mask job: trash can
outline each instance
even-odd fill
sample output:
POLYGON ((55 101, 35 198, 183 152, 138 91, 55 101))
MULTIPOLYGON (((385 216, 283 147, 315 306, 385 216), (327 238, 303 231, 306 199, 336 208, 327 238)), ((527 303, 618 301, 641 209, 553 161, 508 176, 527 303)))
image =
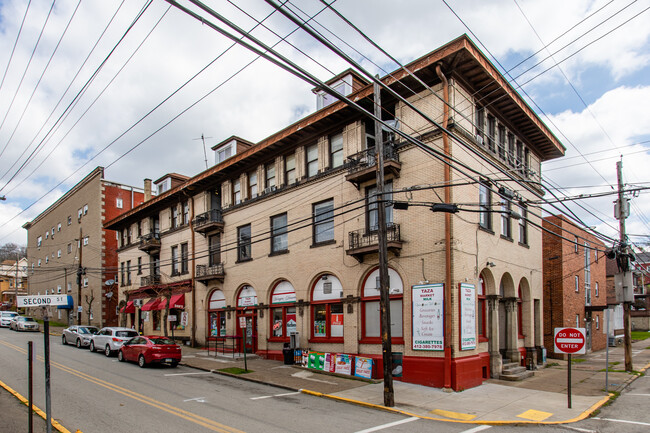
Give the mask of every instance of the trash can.
POLYGON ((283 353, 284 364, 287 365, 293 365, 294 363, 294 351, 295 350, 290 347, 289 348, 289 343, 284 343, 284 346, 282 351, 283 353))

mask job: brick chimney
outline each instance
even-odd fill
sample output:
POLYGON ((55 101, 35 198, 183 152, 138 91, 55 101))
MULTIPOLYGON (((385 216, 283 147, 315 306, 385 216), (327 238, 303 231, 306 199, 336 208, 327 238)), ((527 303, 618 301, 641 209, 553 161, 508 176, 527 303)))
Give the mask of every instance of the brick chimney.
POLYGON ((152 180, 145 177, 144 182, 144 202, 149 201, 152 197, 152 180))

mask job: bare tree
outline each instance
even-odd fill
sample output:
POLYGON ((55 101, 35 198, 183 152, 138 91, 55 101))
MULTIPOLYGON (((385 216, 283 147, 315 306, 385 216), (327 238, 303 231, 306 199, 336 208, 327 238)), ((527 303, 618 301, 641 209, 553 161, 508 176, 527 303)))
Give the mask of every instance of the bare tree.
POLYGON ((86 309, 88 320, 88 325, 91 325, 92 305, 95 299, 93 290, 91 288, 90 293, 90 297, 89 295, 85 295, 85 301, 87 305, 87 309, 86 309))
POLYGON ((0 262, 7 260, 16 261, 17 257, 21 258, 26 256, 26 247, 13 243, 6 243, 0 247, 0 262))

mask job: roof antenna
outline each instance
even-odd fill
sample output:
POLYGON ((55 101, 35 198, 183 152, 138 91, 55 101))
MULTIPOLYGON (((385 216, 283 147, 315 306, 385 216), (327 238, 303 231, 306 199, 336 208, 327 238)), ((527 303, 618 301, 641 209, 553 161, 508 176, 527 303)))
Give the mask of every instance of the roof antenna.
POLYGON ((205 139, 208 138, 214 138, 212 137, 204 137, 204 134, 202 134, 200 138, 196 138, 192 140, 202 140, 203 145, 204 157, 205 164, 206 170, 208 169, 207 152, 206 153, 205 143, 205 139))

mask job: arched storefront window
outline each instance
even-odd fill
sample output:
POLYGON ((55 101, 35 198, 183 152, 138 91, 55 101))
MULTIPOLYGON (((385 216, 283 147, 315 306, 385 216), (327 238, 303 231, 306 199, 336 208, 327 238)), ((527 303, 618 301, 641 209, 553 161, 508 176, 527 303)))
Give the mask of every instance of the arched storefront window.
POLYGON ((214 290, 210 296, 208 305, 209 319, 209 337, 220 337, 226 335, 226 313, 224 310, 226 306, 225 296, 221 290, 214 290))
POLYGON ((479 283, 477 293, 478 306, 477 310, 478 316, 478 329, 479 341, 487 341, 486 330, 486 293, 485 280, 482 274, 479 278, 479 283))
POLYGON ((343 305, 341 301, 343 294, 342 284, 338 278, 330 274, 326 274, 318 278, 312 289, 311 316, 312 325, 311 338, 316 341, 339 342, 343 342, 344 317, 343 310, 343 305))
MULTIPOLYGON (((366 278, 362 292, 362 343, 381 343, 381 326, 379 278, 379 269, 377 268, 370 273, 366 278)), ((403 283, 398 273, 389 267, 388 272, 389 282, 388 280, 390 305, 391 337, 392 342, 398 344, 403 344, 403 283)))
POLYGON ((287 281, 281 281, 274 287, 271 297, 271 332, 270 341, 289 341, 289 337, 292 332, 296 332, 296 309, 295 305, 296 299, 295 289, 291 283, 287 281))

